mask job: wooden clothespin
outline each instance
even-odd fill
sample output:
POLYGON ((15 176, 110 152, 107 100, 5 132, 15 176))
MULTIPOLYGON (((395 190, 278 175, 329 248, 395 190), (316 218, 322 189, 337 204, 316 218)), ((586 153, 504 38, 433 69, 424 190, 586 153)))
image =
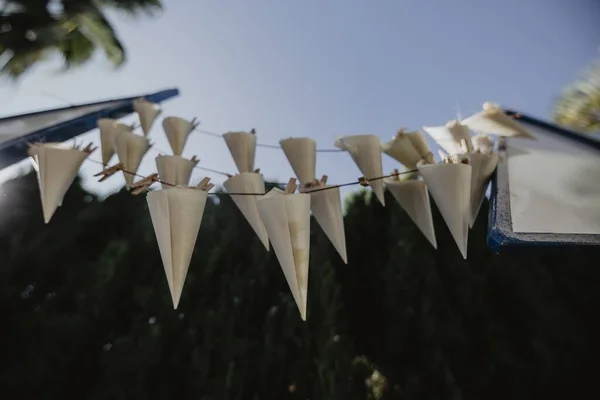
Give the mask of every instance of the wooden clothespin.
POLYGON ((197 117, 194 117, 190 122, 192 126, 191 131, 195 130, 198 125, 200 125, 200 121, 197 121, 197 117))
POLYGON ((193 165, 197 165, 199 161, 199 160, 196 156, 195 154, 191 159, 191 161, 195 164, 193 165))
POLYGON ((201 180, 201 181, 196 187, 196 188, 207 192, 213 188, 214 186, 214 184, 210 183, 209 184, 210 178, 206 177, 201 180))
POLYGON ((260 168, 258 168, 254 170, 254 173, 260 173, 260 168))
POLYGON ((89 155, 97 149, 97 145, 95 148, 92 142, 90 142, 86 147, 81 150, 89 155))
POLYGON ((287 184, 285 191, 286 194, 293 194, 297 187, 296 180, 295 178, 290 178, 287 184))
POLYGON ((404 128, 402 128, 398 130, 395 136, 395 139, 400 139, 405 135, 405 131, 404 128))
POLYGON ((395 180, 399 180, 399 176, 400 174, 398 169, 394 169, 391 175, 391 177, 395 180))
POLYGON ((323 187, 326 186, 328 178, 328 176, 326 175, 322 175, 322 176, 319 182, 319 186, 323 187))
POLYGON ((255 133, 256 135, 256 131, 253 127, 250 132, 250 133, 254 135, 255 133))
POLYGON ((123 163, 119 163, 111 167, 108 167, 104 169, 100 172, 94 175, 94 177, 102 176, 99 180, 98 182, 102 182, 119 171, 123 168, 123 163))
POLYGON ((151 185, 159 180, 159 177, 157 173, 154 173, 131 185, 131 188, 134 189, 131 193, 134 195, 137 195, 148 189, 151 185))
POLYGON ((361 186, 365 187, 369 186, 368 180, 363 176, 362 176, 358 178, 358 181, 361 186))

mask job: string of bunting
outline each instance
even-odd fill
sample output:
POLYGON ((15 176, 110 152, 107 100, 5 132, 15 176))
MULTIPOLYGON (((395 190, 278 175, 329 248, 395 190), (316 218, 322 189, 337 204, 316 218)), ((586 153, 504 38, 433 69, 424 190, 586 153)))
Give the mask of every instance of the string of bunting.
POLYGON ((161 111, 158 106, 143 99, 133 102, 143 135, 135 133, 133 127, 111 119, 98 119, 102 162, 87 158, 96 149, 91 143, 84 147, 59 143, 32 143, 28 151, 38 176, 44 220, 47 224, 59 206, 85 159, 102 165, 104 169, 95 175, 101 182, 121 171, 127 187, 134 196, 147 191, 147 201, 174 306, 178 307, 208 195, 229 195, 267 250, 272 244, 303 321, 306 317, 310 244, 310 221, 313 216, 346 264, 347 257, 340 188, 358 184, 371 187, 375 198, 385 207, 384 189, 389 191, 433 247, 437 248, 429 195, 433 198, 462 255, 466 260, 469 229, 477 217, 489 180, 499 161, 498 151, 494 136, 535 139, 528 130, 510 117, 496 104, 485 103, 482 111, 462 120, 423 129, 440 147, 441 162, 437 163, 421 131, 400 130, 390 141, 382 143, 376 135, 359 135, 339 137, 335 142, 336 149, 317 150, 315 140, 308 138, 281 139, 278 146, 257 143, 256 132, 228 132, 222 135, 206 131, 200 132, 224 138, 238 170, 235 175, 198 166, 199 160, 194 156, 190 160, 181 156, 188 137, 198 126, 197 120, 188 121, 179 117, 165 117, 162 124, 173 154, 161 154, 156 157, 157 172, 144 176, 137 173, 141 161, 152 145, 147 137, 161 111), (296 176, 285 185, 278 183, 267 193, 261 171, 254 168, 255 151, 258 146, 282 149, 296 176), (328 186, 326 175, 316 180, 316 152, 343 152, 349 154, 363 175, 356 181, 328 186), (194 167, 225 175, 228 179, 222 185, 228 193, 208 193, 214 186, 206 176, 195 186, 188 185, 194 167), (391 157, 408 169, 401 172, 396 169, 388 176, 382 172, 382 152, 391 157), (163 185, 161 190, 149 190, 155 182, 163 185), (109 162, 116 153, 118 164, 109 166, 109 162))

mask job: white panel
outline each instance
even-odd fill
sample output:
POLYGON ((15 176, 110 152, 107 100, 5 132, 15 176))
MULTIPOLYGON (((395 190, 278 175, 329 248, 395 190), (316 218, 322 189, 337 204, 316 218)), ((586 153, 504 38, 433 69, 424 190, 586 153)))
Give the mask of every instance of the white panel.
POLYGON ((523 233, 600 234, 600 151, 596 149, 534 126, 525 124, 536 137, 536 141, 517 139, 507 139, 507 152, 510 198, 510 205, 513 231, 523 233))
POLYGON ((16 137, 22 136, 39 130, 83 116, 89 113, 116 106, 124 101, 115 101, 96 105, 92 105, 76 107, 62 110, 50 111, 22 118, 0 121, 0 143, 10 140, 16 137))

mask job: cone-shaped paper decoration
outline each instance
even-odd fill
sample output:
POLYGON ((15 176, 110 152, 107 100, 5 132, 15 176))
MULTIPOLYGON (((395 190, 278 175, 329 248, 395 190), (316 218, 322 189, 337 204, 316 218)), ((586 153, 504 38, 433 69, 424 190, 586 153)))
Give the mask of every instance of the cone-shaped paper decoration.
POLYGON ((123 166, 123 170, 130 172, 123 172, 126 183, 128 187, 132 185, 135 176, 131 174, 132 173, 136 173, 143 157, 150 147, 149 141, 144 137, 131 132, 121 131, 115 138, 115 147, 119 161, 123 166))
POLYGON ((188 188, 170 188, 148 193, 147 198, 148 205, 168 283, 172 298, 174 309, 177 309, 200 227, 208 193, 203 190, 188 188))
MULTIPOLYGON (((160 155, 155 158, 158 173, 161 180, 162 181, 172 185, 183 186, 189 185, 189 181, 196 162, 176 155, 172 156, 160 155)), ((171 187, 170 185, 162 184, 163 189, 171 187)))
POLYGON ((152 103, 144 99, 138 99, 134 101, 134 105, 133 107, 136 113, 138 114, 142 130, 145 136, 148 136, 149 133, 155 120, 161 111, 157 104, 152 103))
POLYGON ((104 118, 98 120, 97 123, 100 133, 101 144, 102 160, 103 165, 107 165, 114 154, 115 153, 114 142, 116 136, 121 130, 130 131, 132 128, 113 119, 104 118))
POLYGON ((46 143, 32 145, 29 151, 35 169, 37 174, 40 191, 43 214, 45 223, 48 223, 56 210, 62 203, 63 198, 76 176, 81 165, 89 153, 58 143, 46 143))
POLYGON ((521 124, 505 114, 503 110, 498 106, 492 103, 486 102, 483 107, 483 111, 473 115, 461 121, 462 124, 466 125, 474 132, 507 137, 515 137, 535 140, 535 137, 521 124))
POLYGON ((407 214, 435 249, 437 249, 437 245, 434 228, 428 190, 425 182, 418 180, 413 180, 397 181, 390 179, 385 182, 387 188, 407 214))
POLYGON ((470 217, 470 192, 471 174, 472 166, 458 163, 438 164, 428 164, 418 163, 418 169, 426 184, 463 257, 466 259, 467 255, 468 234, 470 217))
POLYGON ((318 189, 327 188, 327 190, 320 190, 313 192, 309 192, 311 197, 310 202, 311 211, 317 222, 335 248, 346 265, 347 259, 346 242, 341 202, 340 191, 338 187, 332 188, 327 185, 318 188, 318 189))
POLYGON ((473 137, 472 143, 473 142, 474 151, 476 151, 484 154, 488 154, 492 153, 494 147, 494 143, 491 138, 487 135, 483 134, 478 134, 473 137))
MULTIPOLYGON (((258 210, 257 205, 257 200, 261 196, 241 195, 231 195, 232 199, 257 235, 267 250, 269 250, 269 239, 258 210)), ((229 193, 265 193, 265 186, 263 176, 258 173, 241 173, 226 180, 223 185, 229 193)))
POLYGON ((256 135, 251 133, 243 132, 228 132, 223 135, 224 138, 236 165, 240 173, 245 172, 252 172, 254 169, 254 165, 256 146, 256 135))
POLYGON ((411 170, 416 168, 416 164, 422 159, 422 157, 412 143, 409 137, 404 132, 400 131, 391 141, 382 144, 381 148, 384 153, 393 158, 411 170))
POLYGON ((381 145, 379 138, 373 135, 358 135, 354 136, 348 136, 340 138, 336 141, 336 146, 340 148, 348 151, 368 182, 380 203, 385 206, 384 191, 384 184, 381 178, 383 174, 382 170, 381 145), (381 179, 368 180, 374 178, 379 178, 381 179))
POLYGON ((166 117, 162 123, 163 129, 173 152, 176 155, 181 155, 188 137, 195 127, 194 123, 178 117, 166 117))
POLYGON ((456 121, 451 121, 444 126, 430 127, 423 127, 423 129, 429 136, 435 140, 438 145, 444 149, 447 153, 452 154, 461 153, 473 150, 470 133, 468 127, 459 123, 456 121))
POLYGON ((313 182, 315 179, 316 161, 316 141, 308 138, 287 138, 289 139, 280 140, 280 145, 284 152, 296 176, 302 184, 307 184, 313 182))
POLYGON ((281 190, 273 189, 266 195, 257 200, 258 209, 278 260, 280 264, 295 301, 299 309, 302 320, 306 320, 306 312, 308 281, 310 245, 310 195, 305 193, 293 194, 284 194, 281 190))
POLYGON ((427 156, 431 151, 428 145, 424 136, 421 132, 409 132, 405 134, 409 139, 417 151, 420 155, 422 159, 426 159, 427 156))
POLYGON ((472 227, 478 214, 483 201, 488 184, 492 174, 496 167, 498 162, 498 155, 494 153, 492 154, 470 153, 469 156, 472 166, 471 189, 471 202, 470 227, 472 227))

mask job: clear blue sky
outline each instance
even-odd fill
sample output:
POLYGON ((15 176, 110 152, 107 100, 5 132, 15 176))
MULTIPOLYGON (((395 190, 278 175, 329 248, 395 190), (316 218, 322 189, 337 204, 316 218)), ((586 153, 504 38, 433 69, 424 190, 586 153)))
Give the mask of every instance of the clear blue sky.
MULTIPOLYGON (((600 38, 600 2, 593 0, 454 0, 308 0, 304 1, 212 0, 165 0, 166 10, 160 18, 133 20, 127 17, 110 15, 129 52, 129 61, 124 68, 113 71, 101 57, 84 68, 64 74, 58 73, 59 62, 38 68, 15 86, 0 86, 0 114, 7 115, 67 105, 46 93, 76 103, 146 93, 177 86, 182 96, 164 104, 165 114, 201 118, 203 129, 215 132, 256 128, 261 142, 275 144, 284 137, 314 137, 321 148, 331 148, 336 135, 375 134, 387 140, 400 127, 413 128, 444 123, 455 117, 458 103, 464 116, 480 109, 483 102, 488 100, 549 120, 553 98, 597 55, 600 38)), ((185 155, 198 155, 203 166, 233 172, 236 168, 222 140, 195 133, 188 143, 185 155)), ((316 173, 329 175, 332 184, 356 179, 360 174, 347 154, 319 154, 316 173)), ((267 179, 284 181, 293 174, 281 151, 259 148, 256 161, 267 179)), ((98 185, 91 178, 98 165, 88 163, 82 172, 88 186, 103 191, 115 189, 124 183, 120 176, 98 185)), ((158 124, 151 134, 158 148, 169 149, 158 124)), ((140 172, 154 172, 154 152, 148 152, 140 172)), ((389 172, 396 164, 384 155, 384 169, 389 172)), ((97 131, 85 136, 98 142, 97 131)), ((224 178, 209 174, 219 183, 224 178)), ((203 174, 196 171, 195 180, 203 174)))

